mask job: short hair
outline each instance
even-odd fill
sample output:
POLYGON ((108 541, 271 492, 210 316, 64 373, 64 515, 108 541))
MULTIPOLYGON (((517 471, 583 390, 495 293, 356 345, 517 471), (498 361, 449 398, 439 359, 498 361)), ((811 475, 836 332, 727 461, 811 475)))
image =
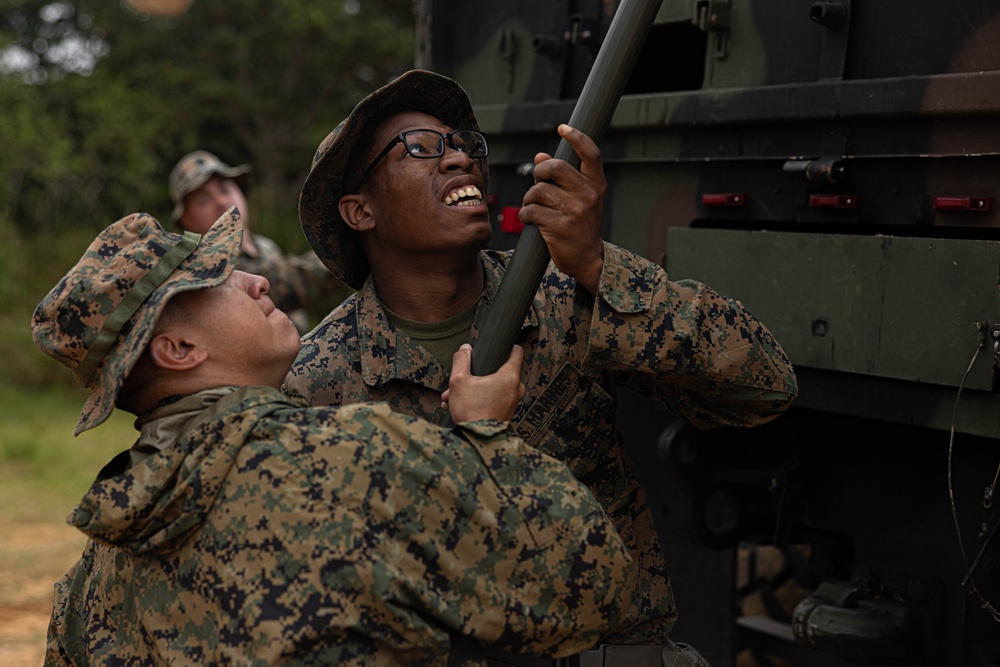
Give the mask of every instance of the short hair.
MULTIPOLYGON (((154 391, 162 372, 153 359, 147 344, 133 367, 126 376, 116 402, 116 406, 133 414, 138 414, 137 410, 154 391)), ((150 342, 158 335, 178 322, 187 320, 190 312, 185 306, 191 295, 196 294, 202 290, 195 290, 176 294, 167 301, 154 326, 150 342)))

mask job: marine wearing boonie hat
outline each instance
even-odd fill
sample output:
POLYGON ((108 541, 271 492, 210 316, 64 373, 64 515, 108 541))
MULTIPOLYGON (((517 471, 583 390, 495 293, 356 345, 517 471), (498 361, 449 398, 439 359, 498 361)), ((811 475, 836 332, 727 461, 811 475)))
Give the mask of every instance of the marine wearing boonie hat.
POLYGON ((165 231, 155 218, 145 213, 133 214, 110 225, 91 244, 82 257, 38 305, 31 321, 34 343, 44 352, 69 367, 78 383, 91 390, 74 431, 75 435, 100 424, 112 413, 121 387, 151 338, 154 327, 168 300, 180 292, 213 287, 225 282, 234 268, 244 230, 235 207, 225 213, 204 236, 189 232, 182 235, 165 231))
POLYGON ((209 151, 199 150, 189 153, 182 157, 173 168, 169 176, 169 192, 174 205, 172 216, 174 222, 180 219, 185 209, 184 198, 191 192, 200 187, 214 175, 218 174, 236 181, 245 194, 249 188, 249 175, 251 168, 247 163, 231 167, 209 151))
MULTIPOLYGON (((303 231, 313 249, 327 267, 352 288, 360 289, 370 272, 370 267, 355 232, 348 227, 340 215, 338 203, 344 192, 349 160, 361 137, 374 131, 379 123, 392 114, 403 111, 419 111, 433 116, 455 129, 480 130, 468 95, 458 83, 447 77, 425 70, 411 70, 364 98, 344 120, 322 141, 313 158, 311 169, 300 194, 299 215, 303 231)), ((480 163, 486 191, 488 185, 488 166, 484 159, 480 163)))

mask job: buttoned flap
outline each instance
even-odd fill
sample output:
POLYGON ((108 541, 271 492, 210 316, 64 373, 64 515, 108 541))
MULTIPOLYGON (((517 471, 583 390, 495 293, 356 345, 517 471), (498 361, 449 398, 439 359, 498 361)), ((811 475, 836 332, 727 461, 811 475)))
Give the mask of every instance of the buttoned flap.
POLYGON ((601 298, 618 313, 638 313, 649 310, 653 292, 658 280, 659 267, 611 244, 605 244, 605 265, 599 290, 601 298))

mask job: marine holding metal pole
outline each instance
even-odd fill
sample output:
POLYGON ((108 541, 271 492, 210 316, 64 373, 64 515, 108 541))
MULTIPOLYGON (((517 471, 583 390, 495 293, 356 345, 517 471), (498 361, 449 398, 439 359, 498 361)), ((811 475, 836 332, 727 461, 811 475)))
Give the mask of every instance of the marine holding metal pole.
MULTIPOLYGON (((611 118, 656 16, 662 0, 623 0, 617 10, 572 114, 568 124, 588 135, 599 144, 610 123, 611 118)), ((471 373, 480 376, 490 374, 499 369, 509 356, 550 259, 549 251, 537 227, 528 224, 523 230, 492 305, 485 316, 478 341, 472 348, 471 373)), ((554 156, 578 168, 581 160, 566 139, 561 139, 554 156)))

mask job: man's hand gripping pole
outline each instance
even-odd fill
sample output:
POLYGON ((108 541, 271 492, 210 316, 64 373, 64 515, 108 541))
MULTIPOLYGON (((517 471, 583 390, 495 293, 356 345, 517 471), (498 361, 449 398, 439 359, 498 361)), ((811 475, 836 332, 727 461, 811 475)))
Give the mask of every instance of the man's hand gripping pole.
MULTIPOLYGON (((568 124, 588 135, 599 144, 610 123, 611 118, 656 16, 662 0, 623 0, 614 17, 568 124)), ((498 370, 509 357, 550 258, 548 249, 537 227, 528 224, 522 232, 492 305, 485 316, 478 341, 473 345, 471 370, 474 375, 488 375, 498 370)), ((565 161, 578 168, 581 160, 567 141, 562 138, 553 157, 565 161)))

